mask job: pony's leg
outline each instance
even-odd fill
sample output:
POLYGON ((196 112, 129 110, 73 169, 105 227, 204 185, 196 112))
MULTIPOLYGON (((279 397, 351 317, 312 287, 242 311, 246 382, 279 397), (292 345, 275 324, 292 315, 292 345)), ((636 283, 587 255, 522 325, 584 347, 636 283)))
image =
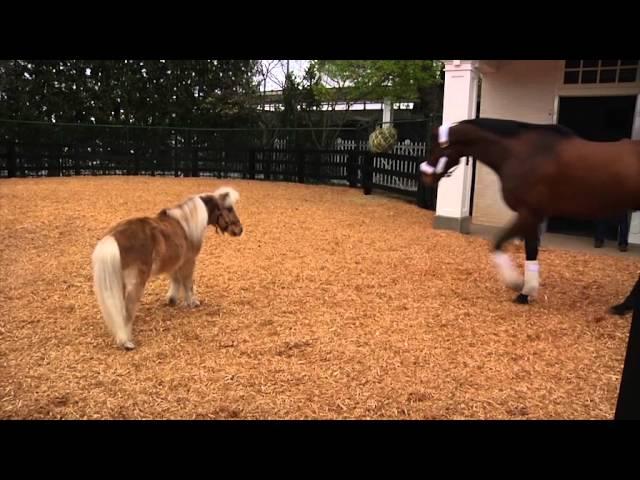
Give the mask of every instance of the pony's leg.
POLYGON ((617 315, 622 316, 632 311, 636 302, 640 300, 640 277, 639 277, 628 296, 619 304, 613 306, 609 308, 609 313, 617 315))
POLYGON ((532 215, 526 212, 520 211, 512 225, 503 231, 496 240, 493 247, 493 259, 498 271, 499 275, 504 283, 510 288, 517 291, 522 291, 524 284, 522 277, 516 270, 508 254, 502 251, 503 245, 510 240, 518 236, 529 237, 535 230, 537 223, 532 215))
POLYGON ((131 350, 135 348, 133 340, 132 330, 137 308, 143 293, 148 276, 141 269, 131 269, 124 274, 125 285, 125 294, 126 318, 127 340, 120 345, 127 350, 131 350))
POLYGON ((528 235, 524 238, 526 259, 525 263, 524 286, 522 290, 514 300, 514 302, 521 304, 525 304, 529 303, 529 296, 534 296, 537 294, 539 286, 539 267, 537 259, 539 248, 539 234, 537 233, 534 235, 528 235))
POLYGON ((179 275, 177 273, 173 273, 170 278, 170 287, 167 296, 167 301, 168 305, 173 306, 177 305, 182 287, 179 275))
POLYGON ((180 269, 178 273, 185 292, 185 302, 187 306, 192 307, 196 307, 200 305, 200 303, 194 295, 194 286, 193 275, 195 267, 195 259, 186 262, 180 269))

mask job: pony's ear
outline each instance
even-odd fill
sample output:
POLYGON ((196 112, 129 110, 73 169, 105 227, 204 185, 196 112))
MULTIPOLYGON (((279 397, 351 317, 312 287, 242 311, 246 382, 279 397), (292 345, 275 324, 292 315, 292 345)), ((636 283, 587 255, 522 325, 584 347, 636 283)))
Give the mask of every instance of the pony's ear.
POLYGON ((229 198, 230 196, 229 192, 225 192, 221 194, 220 194, 218 198, 221 204, 226 206, 229 202, 229 198))

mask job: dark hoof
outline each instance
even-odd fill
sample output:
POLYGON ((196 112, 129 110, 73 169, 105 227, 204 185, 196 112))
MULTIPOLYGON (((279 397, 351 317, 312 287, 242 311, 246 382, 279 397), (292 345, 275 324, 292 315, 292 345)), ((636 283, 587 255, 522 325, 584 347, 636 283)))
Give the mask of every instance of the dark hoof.
POLYGON ((528 295, 520 294, 514 299, 514 303, 521 304, 528 304, 529 302, 529 297, 528 295))
POLYGON ((622 316, 623 316, 629 313, 633 310, 633 307, 623 303, 616 305, 609 308, 608 313, 615 315, 622 316))
POLYGON ((602 240, 596 240, 594 243, 594 247, 597 248, 602 248, 604 244, 604 241, 602 240))
POLYGON ((619 247, 618 247, 620 252, 627 252, 628 250, 628 246, 626 245, 619 245, 619 247))
POLYGON ((177 305, 177 299, 170 297, 172 298, 168 298, 167 303, 167 305, 173 307, 177 305))

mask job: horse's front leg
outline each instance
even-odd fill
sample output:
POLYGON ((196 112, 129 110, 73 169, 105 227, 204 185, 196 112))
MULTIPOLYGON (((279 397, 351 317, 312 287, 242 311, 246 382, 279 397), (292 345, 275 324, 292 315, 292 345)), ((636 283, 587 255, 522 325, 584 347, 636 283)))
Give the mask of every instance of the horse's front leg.
POLYGON ((539 249, 539 234, 537 231, 535 235, 528 235, 524 237, 526 259, 525 264, 524 285, 521 291, 514 300, 516 303, 525 304, 529 303, 529 296, 536 296, 539 288, 539 265, 537 260, 539 249))
POLYGON ((171 306, 177 305, 182 287, 180 277, 175 272, 170 275, 170 286, 169 290, 167 294, 167 304, 171 306))
POLYGON ((194 296, 194 284, 193 277, 195 266, 195 259, 189 260, 182 266, 178 272, 184 289, 185 295, 185 302, 187 306, 192 307, 196 307, 200 305, 200 303, 194 296))
POLYGON ((498 273, 504 283, 510 288, 517 291, 521 291, 525 285, 521 275, 517 272, 508 254, 502 251, 504 244, 510 240, 518 236, 522 236, 526 239, 531 237, 532 232, 537 232, 535 228, 537 224, 533 216, 525 212, 520 212, 511 226, 504 230, 494 243, 493 250, 493 259, 498 271, 498 273))

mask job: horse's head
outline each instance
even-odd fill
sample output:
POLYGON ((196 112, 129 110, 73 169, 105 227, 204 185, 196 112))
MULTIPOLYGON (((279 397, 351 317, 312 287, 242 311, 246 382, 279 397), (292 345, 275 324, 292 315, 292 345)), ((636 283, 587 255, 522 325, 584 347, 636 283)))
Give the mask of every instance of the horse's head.
POLYGON ((239 199, 239 195, 237 191, 230 187, 221 187, 212 194, 205 194, 200 196, 208 211, 208 224, 214 226, 216 230, 222 233, 226 233, 232 236, 241 236, 243 232, 243 227, 235 210, 235 205, 239 199))
POLYGON ((451 144, 450 139, 450 129, 455 125, 443 124, 433 130, 431 141, 431 153, 430 158, 420 164, 420 172, 423 183, 429 186, 437 185, 441 178, 448 176, 452 173, 452 169, 459 164, 459 160, 463 155, 456 147, 451 144))

